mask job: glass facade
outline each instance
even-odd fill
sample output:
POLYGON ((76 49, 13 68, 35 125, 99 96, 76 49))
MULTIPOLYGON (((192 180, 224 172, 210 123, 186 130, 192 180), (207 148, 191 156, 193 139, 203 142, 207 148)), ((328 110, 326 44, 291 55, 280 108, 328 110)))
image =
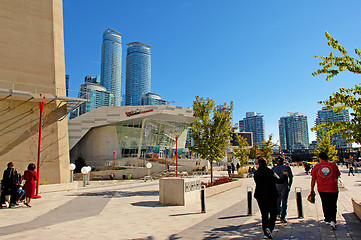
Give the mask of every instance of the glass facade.
POLYGON ((243 118, 245 119, 239 121, 239 131, 242 132, 252 132, 253 134, 253 140, 254 144, 256 144, 260 146, 262 145, 262 141, 264 141, 265 137, 265 131, 264 116, 259 113, 253 112, 247 112, 246 114, 246 118, 243 118))
POLYGON ((121 89, 122 67, 122 44, 121 46, 122 35, 118 32, 111 29, 107 29, 103 34, 103 38, 101 58, 101 85, 105 87, 107 91, 111 92, 115 94, 115 106, 121 106, 121 89))
POLYGON ((146 93, 141 95, 140 104, 141 105, 168 105, 168 101, 162 100, 161 96, 153 93, 146 93))
POLYGON ((143 94, 151 92, 151 47, 145 44, 137 42, 127 44, 128 45, 126 63, 126 84, 125 105, 141 105, 140 99, 143 94))
MULTIPOLYGON (((344 121, 348 122, 350 121, 349 117, 349 113, 347 109, 345 109, 340 113, 335 112, 331 109, 327 109, 327 107, 323 107, 322 110, 317 111, 316 125, 319 125, 323 123, 344 121)), ((349 148, 353 145, 349 143, 347 144, 342 138, 340 133, 336 134, 332 134, 331 139, 336 148, 349 148)), ((318 140, 321 134, 319 130, 317 133, 318 140)))
POLYGON ((290 113, 290 116, 285 117, 281 117, 279 121, 279 135, 281 147, 282 150, 308 149, 309 145, 309 140, 308 127, 307 116, 301 113, 290 113))
POLYGON ((89 101, 79 107, 79 111, 78 114, 81 115, 85 113, 93 110, 99 107, 104 106, 114 106, 115 102, 115 97, 113 93, 109 92, 108 93, 104 87, 94 83, 88 82, 86 82, 81 85, 80 89, 79 98, 86 98, 86 95, 88 95, 88 99, 89 101))
POLYGON ((187 135, 187 131, 189 124, 156 119, 146 118, 148 119, 142 119, 132 120, 120 123, 116 127, 121 154, 121 158, 135 157, 150 158, 153 153, 159 153, 160 148, 174 149, 176 144, 176 137, 178 137, 178 143, 179 151, 186 146, 185 145, 187 135))
POLYGON ((69 83, 69 75, 67 75, 65 76, 66 84, 66 96, 68 97, 69 83))

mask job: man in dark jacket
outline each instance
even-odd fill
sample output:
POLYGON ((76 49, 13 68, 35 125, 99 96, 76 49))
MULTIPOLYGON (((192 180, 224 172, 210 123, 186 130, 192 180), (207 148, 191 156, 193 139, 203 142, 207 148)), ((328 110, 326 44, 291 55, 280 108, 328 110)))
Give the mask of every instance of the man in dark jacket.
POLYGON ((11 207, 11 205, 16 203, 17 197, 16 187, 17 181, 16 183, 18 172, 17 174, 17 170, 14 167, 14 163, 10 161, 7 165, 8 168, 5 170, 3 174, 2 185, 1 204, 6 203, 7 207, 11 207), (5 196, 8 196, 6 195, 11 195, 10 199, 10 203, 6 202, 5 201, 5 196))
POLYGON ((279 175, 283 173, 283 172, 287 172, 288 173, 287 177, 288 176, 283 184, 276 184, 277 189, 279 194, 279 196, 277 200, 278 212, 278 216, 279 214, 281 223, 285 223, 287 222, 285 218, 287 213, 287 207, 289 192, 290 191, 293 180, 293 176, 292 171, 290 167, 286 165, 284 165, 284 158, 280 156, 277 160, 277 165, 272 168, 272 169, 275 173, 279 175))
POLYGON ((255 197, 258 203, 261 212, 262 218, 262 228, 265 235, 268 239, 273 239, 272 232, 274 228, 277 215, 277 204, 278 192, 276 187, 276 183, 282 183, 286 180, 287 176, 287 172, 283 173, 279 176, 267 167, 266 159, 262 158, 257 161, 259 166, 257 170, 254 174, 254 178, 256 185, 254 197, 255 197))

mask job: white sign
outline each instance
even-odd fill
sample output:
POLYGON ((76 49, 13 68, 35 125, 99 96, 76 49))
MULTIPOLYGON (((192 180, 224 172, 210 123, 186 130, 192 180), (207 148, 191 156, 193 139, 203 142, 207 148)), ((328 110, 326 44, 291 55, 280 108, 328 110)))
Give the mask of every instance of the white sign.
POLYGON ((150 169, 152 166, 152 164, 151 163, 147 163, 146 166, 146 168, 150 169))

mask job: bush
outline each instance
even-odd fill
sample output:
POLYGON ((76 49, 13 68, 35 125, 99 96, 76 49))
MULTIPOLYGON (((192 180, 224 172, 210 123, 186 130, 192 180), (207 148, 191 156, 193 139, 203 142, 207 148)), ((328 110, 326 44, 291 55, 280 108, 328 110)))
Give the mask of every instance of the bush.
POLYGON ((113 169, 117 170, 121 170, 128 169, 126 167, 122 166, 117 166, 113 169))
POLYGON ((205 185, 207 187, 205 188, 218 185, 234 181, 232 178, 226 177, 221 177, 219 178, 214 180, 213 183, 213 185, 211 181, 210 181, 206 183, 207 182, 201 182, 201 185, 205 185))

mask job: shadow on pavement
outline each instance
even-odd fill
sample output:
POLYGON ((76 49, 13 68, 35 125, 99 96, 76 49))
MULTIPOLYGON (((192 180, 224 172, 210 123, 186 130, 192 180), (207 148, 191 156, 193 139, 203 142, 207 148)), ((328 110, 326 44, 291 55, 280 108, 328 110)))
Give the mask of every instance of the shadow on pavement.
POLYGON ((92 192, 77 194, 69 195, 71 196, 75 196, 92 197, 97 196, 95 197, 114 198, 130 197, 137 196, 157 196, 159 195, 159 191, 137 191, 133 192, 121 191, 103 191, 99 192, 92 192))
POLYGON ((220 217, 217 219, 229 219, 236 218, 249 217, 249 215, 236 215, 234 216, 220 217))
POLYGON ((181 216, 190 215, 203 214, 200 212, 195 212, 193 213, 188 213, 174 214, 168 215, 171 216, 181 216))
POLYGON ((159 201, 142 201, 140 202, 131 203, 132 206, 149 207, 168 207, 160 204, 159 205, 159 201))

